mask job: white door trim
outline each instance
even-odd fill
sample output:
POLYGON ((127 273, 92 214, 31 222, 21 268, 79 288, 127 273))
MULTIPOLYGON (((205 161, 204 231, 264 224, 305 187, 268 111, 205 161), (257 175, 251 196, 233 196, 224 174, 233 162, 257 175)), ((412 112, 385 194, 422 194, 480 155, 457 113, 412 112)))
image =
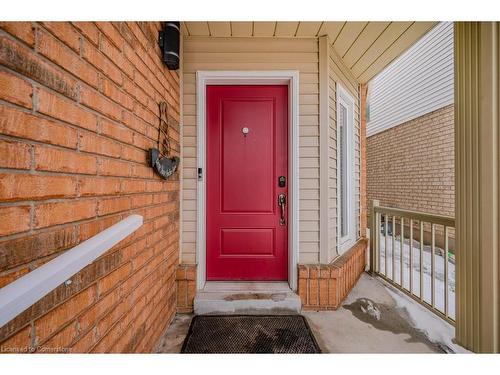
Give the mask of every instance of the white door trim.
POLYGON ((206 85, 272 85, 283 84, 288 85, 289 115, 288 113, 289 125, 288 136, 289 140, 288 155, 289 175, 288 198, 289 207, 288 212, 289 217, 288 260, 289 265, 288 272, 288 282, 292 290, 297 290, 297 274, 299 235, 299 135, 298 127, 299 121, 299 72, 294 70, 286 70, 282 71, 197 71, 196 75, 197 155, 197 165, 202 171, 202 175, 197 182, 197 230, 196 245, 197 273, 197 290, 203 289, 206 281, 206 186, 205 182, 206 160, 206 85))

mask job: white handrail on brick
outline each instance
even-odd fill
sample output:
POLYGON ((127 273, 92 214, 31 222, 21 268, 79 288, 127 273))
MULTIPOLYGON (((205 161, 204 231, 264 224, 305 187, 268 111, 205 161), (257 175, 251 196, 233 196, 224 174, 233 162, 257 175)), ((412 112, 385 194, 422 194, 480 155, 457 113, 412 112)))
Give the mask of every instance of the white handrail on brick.
POLYGON ((0 289, 0 328, 57 287, 71 278, 71 277, 140 227, 143 223, 143 217, 139 215, 131 215, 87 240, 20 278, 0 289))

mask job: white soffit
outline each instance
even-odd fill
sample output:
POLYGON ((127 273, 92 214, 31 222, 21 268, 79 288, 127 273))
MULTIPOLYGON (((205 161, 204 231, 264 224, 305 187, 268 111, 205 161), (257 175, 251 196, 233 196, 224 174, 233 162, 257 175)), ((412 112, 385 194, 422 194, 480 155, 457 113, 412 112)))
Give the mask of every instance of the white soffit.
POLYGON ((234 22, 230 21, 214 22, 199 21, 195 22, 183 22, 182 28, 184 36, 193 37, 266 37, 303 38, 327 35, 331 44, 360 83, 366 83, 381 71, 396 58, 410 47, 437 24, 437 22, 389 22, 343 21, 279 22, 234 22))

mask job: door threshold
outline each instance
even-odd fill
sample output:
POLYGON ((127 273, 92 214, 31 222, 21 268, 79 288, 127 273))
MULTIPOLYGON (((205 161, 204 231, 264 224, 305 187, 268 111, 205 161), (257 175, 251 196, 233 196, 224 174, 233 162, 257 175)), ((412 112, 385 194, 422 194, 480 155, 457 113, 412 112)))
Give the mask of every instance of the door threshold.
POLYGON ((301 312, 301 304, 300 297, 292 291, 288 283, 284 281, 280 282, 250 282, 232 281, 228 282, 216 281, 206 282, 204 289, 198 290, 194 300, 194 312, 196 315, 215 314, 296 314, 301 312))
POLYGON ((205 285, 202 291, 207 292, 287 292, 292 291, 287 281, 210 281, 205 283, 205 285))

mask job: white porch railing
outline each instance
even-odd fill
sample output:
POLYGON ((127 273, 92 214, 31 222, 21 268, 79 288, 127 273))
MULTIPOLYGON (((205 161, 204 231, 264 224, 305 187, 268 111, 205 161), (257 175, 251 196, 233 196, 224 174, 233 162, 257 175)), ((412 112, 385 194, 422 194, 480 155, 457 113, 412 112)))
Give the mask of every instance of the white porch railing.
POLYGON ((132 215, 119 222, 62 254, 31 272, 0 289, 0 328, 4 325, 60 285, 68 280, 75 274, 91 263, 101 255, 139 228, 143 223, 143 217, 139 215, 132 215))
POLYGON ((455 261, 454 252, 450 247, 450 239, 454 239, 455 222, 454 218, 444 216, 380 206, 379 201, 374 200, 371 212, 370 249, 370 267, 372 274, 376 274, 426 307, 453 325, 455 321, 455 261))

